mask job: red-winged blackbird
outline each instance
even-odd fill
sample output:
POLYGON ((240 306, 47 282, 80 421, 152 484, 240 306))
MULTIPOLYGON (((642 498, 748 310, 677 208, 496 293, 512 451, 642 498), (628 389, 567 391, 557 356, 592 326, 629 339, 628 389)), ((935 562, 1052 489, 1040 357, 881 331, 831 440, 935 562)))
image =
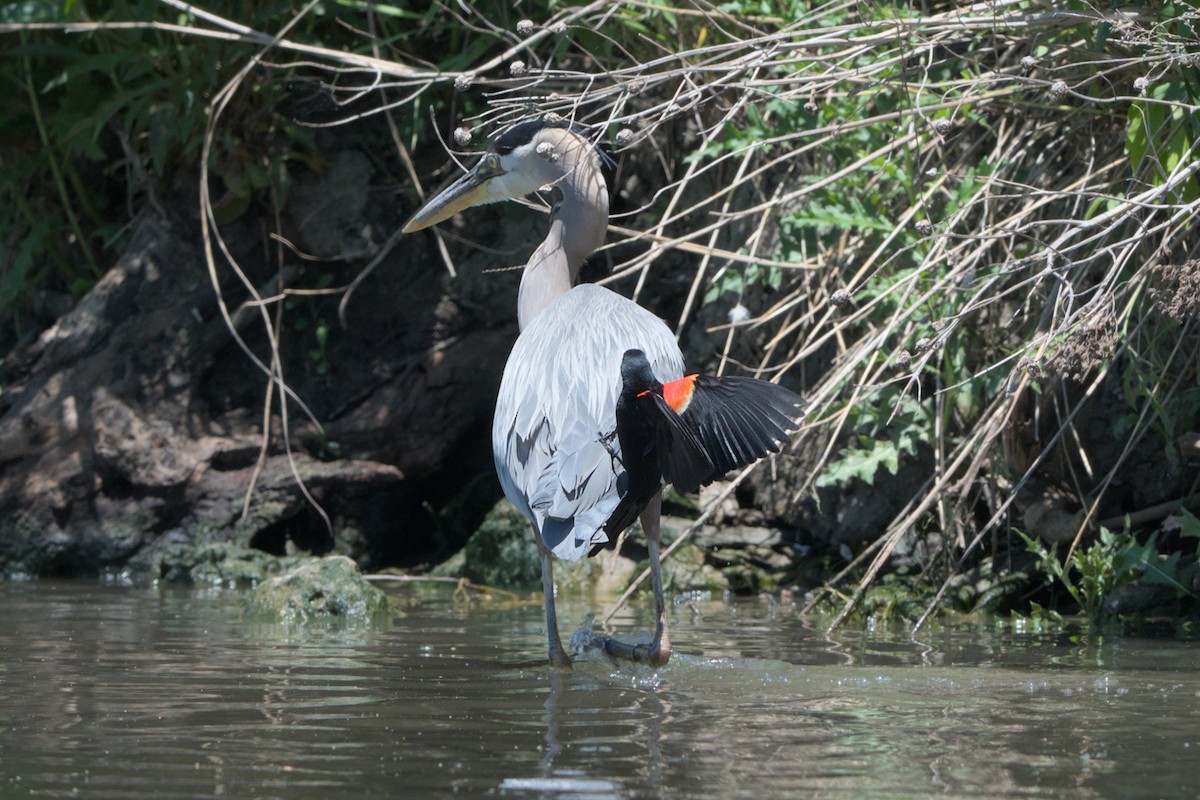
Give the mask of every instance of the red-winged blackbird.
POLYGON ((693 374, 663 385, 655 378, 644 352, 635 349, 624 352, 621 368, 622 388, 616 405, 616 431, 627 481, 621 500, 604 527, 611 541, 634 521, 663 483, 671 483, 678 492, 689 493, 782 448, 803 415, 804 399, 779 385, 749 377, 721 377, 693 374))

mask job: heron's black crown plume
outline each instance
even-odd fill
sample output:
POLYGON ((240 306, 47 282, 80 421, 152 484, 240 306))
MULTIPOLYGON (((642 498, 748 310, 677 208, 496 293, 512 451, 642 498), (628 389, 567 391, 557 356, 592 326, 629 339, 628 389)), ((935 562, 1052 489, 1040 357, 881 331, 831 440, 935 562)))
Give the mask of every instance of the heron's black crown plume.
POLYGON ((499 155, 507 155, 532 142, 537 133, 548 128, 553 128, 570 130, 593 144, 600 155, 606 178, 610 178, 609 171, 615 169, 615 163, 608 151, 608 143, 598 138, 598 130, 584 124, 565 119, 551 119, 539 118, 521 122, 505 130, 493 140, 489 149, 499 155))

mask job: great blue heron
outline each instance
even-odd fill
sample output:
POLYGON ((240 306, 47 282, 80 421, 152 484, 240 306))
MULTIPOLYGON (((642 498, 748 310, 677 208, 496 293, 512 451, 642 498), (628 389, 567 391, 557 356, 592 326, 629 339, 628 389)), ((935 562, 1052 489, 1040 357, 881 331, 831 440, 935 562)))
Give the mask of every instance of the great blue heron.
POLYGON ((598 549, 640 517, 648 547, 656 612, 655 639, 647 646, 632 647, 609 639, 607 649, 658 666, 666 663, 671 653, 659 556, 661 491, 665 478, 687 491, 779 449, 800 414, 800 398, 778 386, 748 378, 758 389, 727 379, 684 377, 683 357, 674 336, 663 320, 624 297, 595 284, 574 285, 583 260, 603 243, 608 221, 608 192, 601 167, 601 155, 579 127, 533 120, 516 125, 499 136, 474 168, 423 205, 403 227, 407 233, 438 223, 471 206, 526 196, 547 187, 558 191, 547 235, 524 267, 518 295, 519 336, 505 365, 493 425, 493 456, 505 495, 532 523, 541 563, 550 662, 563 667, 572 663, 561 645, 555 614, 552 556, 573 561, 598 549), (686 399, 700 396, 688 413, 686 399))

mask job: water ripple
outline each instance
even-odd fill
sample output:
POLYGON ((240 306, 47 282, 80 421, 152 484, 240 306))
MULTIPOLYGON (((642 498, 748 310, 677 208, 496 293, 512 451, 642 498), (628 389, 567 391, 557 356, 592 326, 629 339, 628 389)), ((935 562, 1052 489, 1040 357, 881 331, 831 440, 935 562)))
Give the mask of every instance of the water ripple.
MULTIPOLYGON (((119 798, 261 797, 306 800, 345 791, 357 798, 459 794, 539 798, 929 797, 1074 797, 1197 794, 1200 737, 1193 720, 1200 688, 1194 644, 1150 642, 1140 660, 1132 642, 1086 648, 1066 639, 1021 637, 991 628, 944 631, 919 644, 885 633, 849 632, 835 641, 799 620, 750 602, 728 607, 706 602, 702 617, 676 608, 675 657, 661 670, 589 658, 567 673, 544 666, 540 606, 466 610, 448 598, 415 606, 389 630, 289 632, 242 623, 235 598, 72 584, 0 585, 6 616, 0 640, 0 796, 119 798)), ((643 610, 621 621, 627 629, 647 624, 643 610)), ((580 619, 587 610, 563 605, 580 619)))

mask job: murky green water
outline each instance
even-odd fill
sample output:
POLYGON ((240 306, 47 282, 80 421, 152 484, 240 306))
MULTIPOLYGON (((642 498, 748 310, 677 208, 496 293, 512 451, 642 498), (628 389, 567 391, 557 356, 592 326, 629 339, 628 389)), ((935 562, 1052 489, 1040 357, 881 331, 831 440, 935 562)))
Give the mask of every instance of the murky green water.
MULTIPOLYGON (((449 591, 419 591, 421 601, 390 629, 356 633, 249 626, 240 619, 237 595, 46 582, 0 585, 0 797, 235 798, 420 797, 451 793, 505 798, 1020 797, 1199 797, 1200 793, 1200 645, 1182 641, 1114 640, 1080 645, 1065 637, 973 630, 943 630, 916 644, 904 636, 847 632, 832 641, 787 610, 773 612, 759 599, 676 608, 673 633, 677 656, 660 671, 590 661, 565 674, 544 667, 541 606, 468 606, 456 603, 449 591)), ((561 618, 577 622, 589 608, 581 602, 562 601, 561 618)))

